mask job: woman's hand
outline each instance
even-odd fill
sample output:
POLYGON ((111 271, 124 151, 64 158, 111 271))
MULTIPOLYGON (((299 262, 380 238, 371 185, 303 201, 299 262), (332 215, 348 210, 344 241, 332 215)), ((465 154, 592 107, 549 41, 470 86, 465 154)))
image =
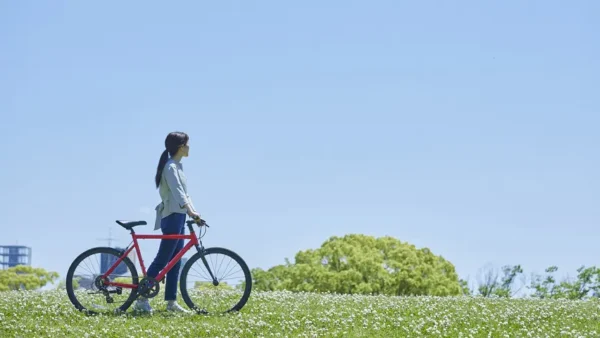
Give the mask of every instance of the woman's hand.
POLYGON ((196 220, 199 221, 201 217, 199 213, 192 209, 189 204, 186 204, 185 207, 186 207, 188 216, 192 217, 191 218, 196 220))
POLYGON ((188 215, 192 218, 196 220, 200 220, 200 214, 194 211, 190 211, 192 210, 188 211, 188 215))

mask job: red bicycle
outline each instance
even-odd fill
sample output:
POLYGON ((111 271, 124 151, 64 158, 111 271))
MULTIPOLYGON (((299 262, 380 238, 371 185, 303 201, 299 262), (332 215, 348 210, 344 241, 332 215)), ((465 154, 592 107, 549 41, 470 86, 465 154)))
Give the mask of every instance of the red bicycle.
POLYGON ((189 231, 188 235, 163 235, 135 234, 134 227, 148 224, 144 221, 115 221, 131 233, 133 244, 122 250, 109 247, 96 247, 83 252, 72 262, 66 277, 66 288, 69 299, 78 310, 91 314, 106 312, 125 312, 137 297, 142 296, 153 299, 160 291, 160 281, 164 282, 164 277, 193 246, 198 251, 181 267, 179 285, 182 298, 188 307, 197 313, 202 314, 224 313, 241 310, 249 298, 252 286, 251 273, 245 261, 237 254, 230 250, 218 247, 204 248, 201 239, 204 235, 201 230, 209 227, 203 219, 186 221, 189 231), (174 256, 161 272, 154 278, 147 276, 138 241, 145 239, 185 239, 189 240, 178 254, 174 256), (140 280, 134 263, 130 257, 137 255, 143 276, 140 280), (197 237, 192 224, 198 224, 200 231, 197 237), (223 272, 224 276, 218 278, 219 272, 223 272), (241 271, 241 276, 235 275, 241 271), (95 272, 96 267, 99 271, 95 272))

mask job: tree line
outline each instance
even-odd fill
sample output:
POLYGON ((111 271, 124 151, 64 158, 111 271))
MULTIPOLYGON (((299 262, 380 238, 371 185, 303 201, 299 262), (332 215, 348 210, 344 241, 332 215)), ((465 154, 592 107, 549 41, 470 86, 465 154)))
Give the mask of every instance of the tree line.
POLYGON ((454 265, 441 256, 436 256, 427 248, 417 249, 414 245, 389 237, 376 238, 368 236, 351 234, 343 237, 333 236, 323 243, 319 249, 301 251, 296 254, 294 264, 286 259, 284 264, 275 266, 267 270, 256 268, 252 270, 254 282, 253 290, 268 291, 280 290, 355 294, 407 296, 412 295, 447 296, 467 295, 471 296, 512 298, 521 293, 521 297, 579 299, 591 297, 600 297, 600 268, 580 266, 576 278, 558 280, 555 276, 558 269, 555 265, 547 268, 544 276, 532 274, 529 284, 521 265, 507 265, 502 267, 499 273, 489 266, 471 287, 467 280, 458 278, 454 265))
MULTIPOLYGON (((583 299, 591 297, 600 297, 600 269, 594 266, 588 267, 583 266, 578 269, 576 278, 558 280, 555 276, 558 270, 556 266, 547 267, 544 275, 532 275, 528 284, 522 265, 507 265, 502 267, 499 272, 489 267, 479 276, 473 285, 458 276, 454 265, 440 255, 436 255, 428 248, 419 249, 409 243, 387 236, 377 238, 360 234, 350 234, 342 237, 333 236, 326 240, 319 248, 300 251, 295 255, 293 263, 286 259, 284 264, 274 266, 266 270, 259 268, 252 269, 253 283, 253 291, 279 291, 283 290, 324 293, 407 296, 413 295, 452 296, 462 295, 488 297, 523 297, 546 298, 583 299)), ((0 291, 38 289, 58 279, 58 273, 28 266, 18 266, 5 270, 0 270, 0 291)), ((57 286, 64 289, 64 281, 57 286)))
POLYGON ((600 298, 600 268, 593 266, 588 267, 582 266, 577 269, 577 276, 574 278, 563 278, 559 280, 555 277, 558 270, 558 266, 551 266, 545 269, 544 275, 532 274, 527 283, 527 276, 520 265, 507 265, 502 267, 500 273, 496 272, 493 268, 488 268, 484 273, 482 278, 479 278, 475 287, 469 287, 465 280, 460 280, 463 290, 463 294, 480 296, 485 297, 496 297, 511 298, 516 296, 521 293, 521 297, 528 297, 546 299, 565 299, 578 300, 592 297, 600 298))

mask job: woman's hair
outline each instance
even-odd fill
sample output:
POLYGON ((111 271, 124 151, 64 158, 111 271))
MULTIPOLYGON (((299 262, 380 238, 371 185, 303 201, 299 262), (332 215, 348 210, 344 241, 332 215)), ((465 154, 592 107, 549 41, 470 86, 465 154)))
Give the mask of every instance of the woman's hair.
POLYGON ((171 157, 175 155, 181 146, 185 145, 190 137, 186 133, 180 132, 172 132, 167 135, 165 142, 165 149, 162 154, 159 161, 155 178, 156 187, 158 188, 160 183, 163 169, 170 155, 171 157))

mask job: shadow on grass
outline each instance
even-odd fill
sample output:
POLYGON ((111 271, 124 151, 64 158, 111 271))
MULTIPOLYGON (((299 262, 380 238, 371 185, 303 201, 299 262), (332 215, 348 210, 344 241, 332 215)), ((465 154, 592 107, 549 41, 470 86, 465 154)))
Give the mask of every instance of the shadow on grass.
POLYGON ((184 317, 191 318, 195 317, 202 318, 213 318, 234 316, 243 314, 241 311, 233 311, 226 313, 206 313, 193 311, 189 313, 167 311, 166 309, 154 309, 152 313, 149 313, 132 310, 112 312, 92 313, 84 311, 80 311, 83 314, 90 317, 98 317, 115 318, 119 317, 132 318, 153 318, 157 317, 168 318, 179 318, 184 317))

